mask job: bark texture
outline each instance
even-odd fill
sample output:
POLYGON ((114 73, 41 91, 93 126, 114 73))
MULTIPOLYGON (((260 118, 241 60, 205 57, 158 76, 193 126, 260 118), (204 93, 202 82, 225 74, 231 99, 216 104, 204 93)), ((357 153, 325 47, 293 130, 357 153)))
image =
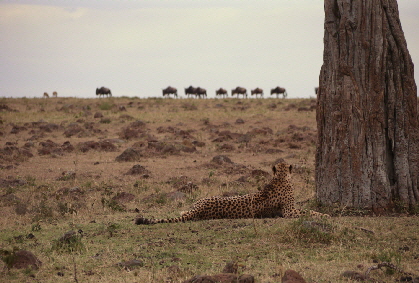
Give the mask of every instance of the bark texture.
POLYGON ((414 68, 402 29, 396 0, 324 0, 325 22, 323 66, 320 73, 317 111, 318 141, 316 155, 316 172, 317 196, 320 202, 328 204, 336 203, 350 207, 373 209, 377 212, 383 212, 393 207, 395 203, 413 207, 419 203, 419 131, 417 97, 417 90, 414 78, 414 68))

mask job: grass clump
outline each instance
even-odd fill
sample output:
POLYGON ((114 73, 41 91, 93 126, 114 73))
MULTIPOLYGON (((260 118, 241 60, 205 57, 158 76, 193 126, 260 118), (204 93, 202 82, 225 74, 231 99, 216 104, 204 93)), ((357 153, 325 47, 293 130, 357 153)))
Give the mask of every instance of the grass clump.
POLYGON ((333 241, 334 237, 334 231, 335 227, 331 224, 325 221, 314 221, 310 219, 306 218, 299 218, 299 219, 290 223, 286 229, 286 233, 287 237, 293 238, 294 240, 304 244, 312 244, 314 243, 329 244, 333 241))
POLYGON ((83 243, 82 242, 82 232, 80 229, 78 233, 74 231, 70 231, 66 233, 61 237, 58 239, 53 241, 51 249, 52 251, 56 251, 58 253, 80 253, 84 251, 85 251, 85 247, 83 243))
POLYGON ((12 267, 15 261, 16 257, 15 253, 20 249, 16 247, 12 247, 14 248, 10 250, 4 249, 0 249, 0 255, 1 259, 4 263, 7 269, 13 268, 12 267))
POLYGON ((116 200, 111 198, 112 199, 108 199, 103 197, 101 200, 102 205, 105 209, 105 207, 109 208, 114 211, 121 212, 125 212, 126 210, 127 209, 116 200))
POLYGON ((356 240, 356 234, 354 230, 346 227, 341 227, 333 223, 326 219, 314 219, 303 217, 289 223, 281 234, 281 242, 291 242, 304 245, 311 244, 326 244, 328 245, 334 243, 348 243, 356 240))
POLYGON ((101 111, 102 109, 103 111, 107 110, 112 110, 110 109, 114 106, 110 103, 108 102, 102 102, 99 107, 101 111))

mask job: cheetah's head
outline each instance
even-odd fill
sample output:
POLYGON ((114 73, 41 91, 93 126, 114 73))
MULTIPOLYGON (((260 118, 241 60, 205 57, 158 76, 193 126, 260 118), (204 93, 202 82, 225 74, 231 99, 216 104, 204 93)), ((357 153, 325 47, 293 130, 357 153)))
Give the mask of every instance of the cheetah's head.
POLYGON ((292 173, 292 165, 289 165, 285 163, 281 162, 280 162, 276 164, 272 167, 272 169, 274 176, 281 176, 285 177, 292 173))

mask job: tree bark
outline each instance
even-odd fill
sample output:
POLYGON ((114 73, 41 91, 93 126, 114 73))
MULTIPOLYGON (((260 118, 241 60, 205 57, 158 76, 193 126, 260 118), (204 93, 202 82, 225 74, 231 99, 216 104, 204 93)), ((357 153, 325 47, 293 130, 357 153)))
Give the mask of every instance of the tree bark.
POLYGON ((324 0, 325 22, 323 65, 320 72, 317 111, 318 143, 316 153, 316 173, 317 197, 320 202, 327 204, 338 204, 349 207, 373 209, 377 213, 387 211, 395 206, 413 207, 419 204, 419 131, 417 89, 414 79, 414 68, 402 29, 396 0, 324 0))

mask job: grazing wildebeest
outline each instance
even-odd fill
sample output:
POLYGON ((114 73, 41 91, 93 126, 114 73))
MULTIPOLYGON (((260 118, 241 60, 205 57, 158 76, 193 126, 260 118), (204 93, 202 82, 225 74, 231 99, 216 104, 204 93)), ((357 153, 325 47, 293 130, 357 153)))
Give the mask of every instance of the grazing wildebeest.
POLYGON ((208 96, 207 95, 206 89, 199 87, 195 89, 197 90, 196 91, 195 95, 200 98, 202 97, 200 96, 204 97, 208 96))
POLYGON ((228 91, 222 88, 218 88, 220 89, 216 90, 216 97, 219 96, 224 98, 224 97, 228 96, 227 92, 228 91))
POLYGON ((232 89, 232 95, 233 97, 236 93, 237 94, 238 99, 240 94, 243 95, 243 98, 247 98, 247 90, 245 88, 241 87, 237 87, 234 89, 232 89))
POLYGON ((317 96, 319 89, 319 87, 315 87, 315 93, 317 96))
POLYGON ((99 97, 106 95, 107 96, 112 96, 111 90, 108 88, 102 86, 101 88, 96 88, 96 95, 99 95, 99 97))
POLYGON ((279 94, 282 94, 284 99, 287 95, 286 89, 278 86, 276 88, 272 89, 271 90, 271 95, 274 94, 278 95, 277 96, 278 99, 279 94))
POLYGON ((196 88, 192 87, 194 86, 190 86, 187 88, 185 88, 185 94, 188 98, 192 95, 196 95, 196 88))
POLYGON ((165 89, 163 89, 163 96, 164 98, 167 94, 167 98, 168 96, 169 98, 172 93, 174 97, 177 97, 177 89, 173 87, 169 86, 165 89))
POLYGON ((257 99, 258 95, 260 95, 262 98, 263 96, 263 90, 257 87, 256 89, 252 90, 251 91, 251 95, 255 95, 257 99))
POLYGON ((53 92, 53 97, 57 97, 57 95, 58 95, 56 91, 53 92))
POLYGON ((49 96, 47 92, 44 92, 43 97, 44 98, 49 98, 49 96))

